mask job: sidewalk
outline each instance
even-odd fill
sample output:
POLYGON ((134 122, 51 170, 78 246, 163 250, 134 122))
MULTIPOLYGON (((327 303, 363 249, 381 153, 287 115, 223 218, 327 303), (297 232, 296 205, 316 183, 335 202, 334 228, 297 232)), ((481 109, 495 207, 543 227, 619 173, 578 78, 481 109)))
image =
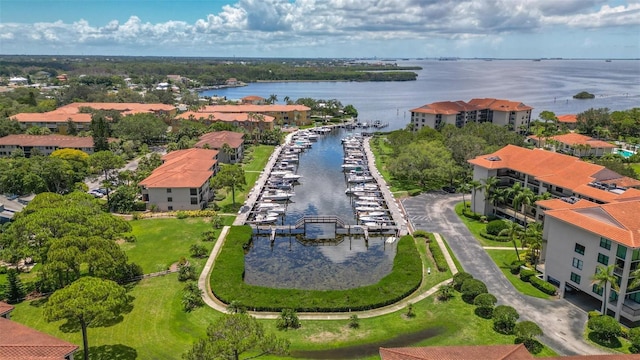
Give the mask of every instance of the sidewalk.
MULTIPOLYGON (((299 320, 348 320, 354 313, 360 318, 371 318, 396 312, 405 308, 410 303, 414 304, 432 295, 443 285, 451 281, 448 279, 428 289, 424 289, 421 293, 415 292, 404 299, 394 304, 379 308, 365 311, 344 312, 334 313, 298 313, 299 320)), ((198 281, 198 286, 203 292, 203 301, 210 307, 220 312, 226 312, 227 305, 218 300, 213 294, 210 287, 209 277, 210 273, 214 266, 215 260, 223 246, 230 227, 225 226, 217 240, 203 269, 198 281)), ((438 234, 436 239, 444 254, 448 264, 453 274, 457 273, 457 270, 450 255, 438 234)), ((251 312, 250 310, 249 314, 258 319, 277 319, 281 313, 271 312, 251 312)), ((423 277, 426 276, 425 264, 423 262, 423 277)))

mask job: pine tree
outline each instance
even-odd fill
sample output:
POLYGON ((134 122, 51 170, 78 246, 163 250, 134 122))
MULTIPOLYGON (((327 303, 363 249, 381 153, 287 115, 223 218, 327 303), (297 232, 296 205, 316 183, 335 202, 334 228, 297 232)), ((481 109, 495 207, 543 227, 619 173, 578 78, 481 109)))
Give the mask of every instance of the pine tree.
POLYGON ((17 303, 23 300, 26 294, 24 287, 21 280, 18 276, 17 270, 12 268, 8 270, 7 275, 7 303, 17 303))
POLYGON ((101 113, 97 113, 92 116, 91 125, 91 129, 94 142, 94 151, 97 152, 107 150, 109 150, 108 140, 109 134, 109 126, 106 119, 105 115, 101 113))

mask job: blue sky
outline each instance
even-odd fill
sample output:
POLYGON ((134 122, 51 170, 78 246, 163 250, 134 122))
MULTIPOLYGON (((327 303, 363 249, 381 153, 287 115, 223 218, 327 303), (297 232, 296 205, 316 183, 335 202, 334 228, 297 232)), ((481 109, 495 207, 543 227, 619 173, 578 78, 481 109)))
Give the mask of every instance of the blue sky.
POLYGON ((443 56, 529 58, 548 57, 581 58, 640 58, 640 0, 234 0, 0 0, 0 54, 200 56, 232 57, 439 57, 443 56))

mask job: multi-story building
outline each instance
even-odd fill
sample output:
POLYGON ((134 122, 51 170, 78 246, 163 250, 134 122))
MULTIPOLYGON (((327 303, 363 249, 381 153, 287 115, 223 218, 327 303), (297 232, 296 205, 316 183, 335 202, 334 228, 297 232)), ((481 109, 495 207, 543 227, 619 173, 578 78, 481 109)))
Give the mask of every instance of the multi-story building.
POLYGON ((468 102, 460 101, 446 101, 427 104, 411 110, 411 123, 414 131, 417 131, 423 127, 427 126, 435 129, 447 124, 449 124, 461 127, 470 122, 490 122, 499 125, 506 126, 515 131, 521 131, 528 129, 531 119, 531 115, 532 107, 526 105, 522 103, 513 101, 488 98, 480 99, 473 99, 468 102))
POLYGON ((82 137, 62 135, 32 135, 14 134, 0 138, 0 157, 10 156, 14 151, 19 149, 24 152, 25 157, 29 157, 33 154, 45 155, 49 155, 57 149, 68 148, 80 150, 91 155, 94 151, 94 142, 92 137, 82 137))
POLYGON ((199 141, 193 146, 197 148, 207 148, 219 151, 218 158, 219 162, 224 163, 236 163, 242 160, 244 149, 244 134, 230 131, 218 131, 216 132, 207 133, 201 136, 199 141), (228 149, 226 152, 224 144, 228 145, 228 149))
POLYGON ((240 104, 242 105, 215 105, 207 106, 199 110, 200 113, 228 113, 235 114, 239 113, 256 114, 273 117, 276 124, 299 126, 310 124, 310 108, 303 105, 278 105, 280 104, 266 105, 240 104))
POLYGON ((588 136, 575 133, 566 133, 568 134, 557 135, 546 138, 535 136, 535 135, 527 137, 527 141, 538 147, 551 148, 558 152, 568 154, 579 157, 600 157, 606 154, 610 154, 616 146, 604 141, 592 138, 588 136))
POLYGON ((275 118, 271 116, 251 113, 223 113, 217 112, 211 113, 187 111, 175 117, 177 119, 184 120, 197 121, 202 123, 208 125, 218 122, 228 123, 240 128, 244 129, 249 133, 253 132, 256 128, 263 131, 274 129, 274 122, 275 118))
POLYGON ((478 189, 472 197, 473 206, 477 212, 516 220, 520 223, 538 221, 544 223, 543 246, 541 261, 544 265, 544 278, 559 286, 559 291, 562 296, 566 288, 576 290, 602 301, 604 290, 592 286, 591 278, 595 273, 597 265, 615 265, 620 291, 606 291, 612 298, 607 307, 617 318, 624 317, 632 321, 640 321, 640 289, 627 289, 631 272, 637 268, 640 258, 640 181, 620 175, 602 166, 584 162, 578 158, 541 149, 527 149, 509 145, 491 154, 479 156, 468 161, 474 166, 474 179, 484 182, 493 176, 497 181, 496 187, 511 187, 517 183, 538 195, 549 193, 552 199, 537 201, 536 205, 514 210, 511 206, 511 198, 499 204, 485 189, 478 189))
POLYGON ((86 110, 116 111, 125 116, 130 114, 147 113, 151 113, 161 116, 174 116, 177 110, 175 106, 163 104, 118 103, 73 103, 60 107, 53 111, 42 113, 19 113, 10 118, 18 121, 24 128, 33 126, 49 128, 51 131, 66 134, 70 122, 74 123, 78 131, 90 131, 91 113, 86 110))
POLYGON ((151 175, 139 183, 143 199, 147 204, 147 208, 162 211, 193 210, 203 209, 213 197, 213 191, 210 186, 210 180, 218 172, 218 151, 214 150, 192 148, 190 149, 174 151, 163 156, 163 164, 153 171, 151 175))

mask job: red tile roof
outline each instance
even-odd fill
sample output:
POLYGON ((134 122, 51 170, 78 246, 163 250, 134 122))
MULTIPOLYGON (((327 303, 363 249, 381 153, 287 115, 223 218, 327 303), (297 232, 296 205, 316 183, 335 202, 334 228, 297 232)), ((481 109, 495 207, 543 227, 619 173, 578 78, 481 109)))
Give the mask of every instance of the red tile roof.
POLYGON ((91 114, 87 113, 72 113, 52 111, 53 112, 37 113, 21 113, 13 115, 11 118, 16 120, 21 123, 42 122, 57 122, 61 123, 70 120, 76 123, 91 123, 91 114))
POLYGON ((540 181, 560 187, 591 198, 605 202, 614 201, 625 193, 620 194, 587 185, 595 181, 619 181, 623 183, 636 181, 611 171, 602 166, 584 162, 578 158, 541 149, 527 149, 512 145, 507 146, 491 154, 479 156, 467 161, 473 165, 489 169, 510 169, 533 176, 540 181))
POLYGON ((228 131, 218 131, 205 134, 201 136, 199 141, 193 146, 197 148, 202 148, 205 144, 209 144, 211 149, 221 149, 225 143, 234 149, 239 147, 243 144, 244 140, 244 134, 236 132, 228 131))
POLYGON ((615 241, 624 245, 635 248, 640 247, 640 223, 638 216, 640 213, 640 201, 625 201, 606 204, 580 208, 551 210, 545 212, 546 217, 551 217, 571 224, 575 226, 615 241))
POLYGON ((0 138, 0 145, 27 146, 52 146, 62 148, 94 148, 93 137, 83 137, 59 135, 30 135, 16 134, 14 135, 10 135, 0 138))
POLYGON ((559 115, 555 118, 557 118, 558 122, 565 123, 577 123, 577 118, 575 114, 566 114, 564 115, 559 115))
POLYGON ((477 98, 469 100, 469 104, 477 106, 482 108, 486 108, 495 111, 501 111, 505 112, 516 111, 521 111, 532 110, 533 108, 522 103, 513 101, 499 99, 489 98, 477 98))
POLYGON ((125 115, 141 113, 159 112, 160 111, 167 112, 175 110, 175 106, 163 104, 118 103, 73 103, 58 108, 52 111, 43 113, 21 113, 10 117, 20 122, 65 122, 70 119, 74 122, 81 123, 89 123, 91 120, 91 113, 80 113, 80 108, 88 107, 97 110, 115 110, 120 112, 125 115))
POLYGON ((174 151, 169 153, 163 157, 164 163, 153 171, 151 175, 140 182, 139 185, 149 188, 197 188, 202 186, 213 174, 212 169, 217 162, 216 158, 218 151, 214 150, 190 148, 190 149, 174 151))
POLYGON ((256 101, 265 100, 265 98, 255 95, 249 95, 244 97, 240 100, 247 101, 256 101))
POLYGON ((444 101, 424 105, 418 108, 409 111, 413 112, 431 114, 452 115, 457 114, 461 112, 468 112, 472 111, 481 110, 481 108, 477 106, 471 105, 462 101, 457 101, 453 102, 449 101, 444 101))
POLYGON ((279 105, 281 104, 265 105, 242 104, 240 105, 213 105, 207 106, 199 111, 203 113, 212 113, 216 112, 225 113, 263 113, 276 112, 307 111, 312 110, 308 107, 303 105, 279 105))
MULTIPOLYGON (((248 113, 232 113, 214 112, 212 113, 187 111, 187 112, 177 115, 176 118, 179 119, 189 120, 193 118, 194 120, 198 120, 202 119, 212 121, 237 122, 247 122, 245 121, 255 122, 259 120, 254 116, 252 116, 248 113)), ((275 118, 264 114, 261 120, 268 123, 273 122, 275 118)))
POLYGON ((598 204, 582 199, 581 199, 574 203, 572 203, 559 199, 549 199, 547 200, 541 200, 536 202, 536 204, 545 210, 568 209, 580 208, 585 207, 590 207, 598 204))
POLYGON ((550 138, 557 141, 570 146, 581 145, 588 145, 592 148, 615 148, 615 146, 607 142, 595 139, 585 135, 574 133, 568 133, 566 134, 554 136, 550 138))
POLYGON ((526 349, 522 343, 517 345, 502 345, 480 346, 440 346, 418 347, 390 348, 380 348, 379 352, 382 360, 476 360, 480 359, 485 360, 533 360, 534 358, 526 349))
POLYGON ((0 317, 0 351, 0 359, 25 360, 61 360, 78 349, 77 345, 58 339, 52 336, 38 331, 13 321, 0 317))
POLYGON ((0 301, 0 316, 4 315, 14 310, 14 306, 4 302, 0 301))

